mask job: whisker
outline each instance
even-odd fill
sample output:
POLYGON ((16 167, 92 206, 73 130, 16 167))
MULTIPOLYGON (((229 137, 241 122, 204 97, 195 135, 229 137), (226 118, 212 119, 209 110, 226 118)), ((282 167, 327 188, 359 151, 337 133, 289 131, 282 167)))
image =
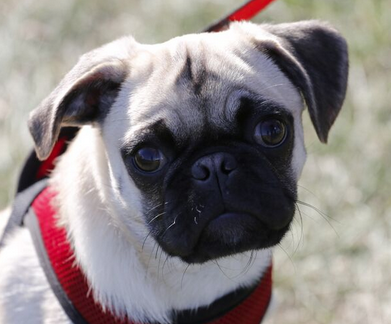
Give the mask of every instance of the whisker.
POLYGON ((333 230, 338 237, 339 237, 339 235, 335 228, 329 220, 330 219, 333 221, 337 222, 339 224, 341 223, 323 212, 321 210, 310 204, 299 200, 297 200, 297 204, 299 204, 307 207, 312 209, 318 213, 329 225, 333 230))
MULTIPOLYGON (((151 234, 153 230, 152 228, 146 236, 143 242, 142 247, 142 251, 143 251, 146 241, 151 234)), ((147 225, 149 225, 155 220, 161 216, 165 214, 165 212, 161 213, 157 215, 148 222, 147 225)))
MULTIPOLYGON (((291 237, 292 242, 291 246, 293 246, 295 241, 295 237, 293 231, 294 230, 290 230, 289 232, 291 237)), ((295 218, 293 219, 297 222, 298 222, 295 218)))
POLYGON ((165 283, 166 283, 166 281, 164 275, 164 268, 169 258, 169 257, 168 253, 162 267, 162 278, 165 283))
POLYGON ((297 204, 301 204, 302 205, 310 208, 314 210, 320 215, 326 219, 328 218, 334 220, 332 221, 337 221, 330 216, 325 213, 316 207, 310 204, 303 201, 297 200, 297 204))
POLYGON ((319 199, 319 197, 315 195, 316 194, 309 189, 299 184, 297 186, 301 188, 312 195, 314 197, 318 199, 319 199))
POLYGON ((147 224, 149 225, 155 220, 166 213, 167 212, 163 212, 159 214, 152 218, 147 224))
POLYGON ((254 251, 252 250, 251 249, 249 258, 246 264, 243 268, 241 272, 233 277, 231 278, 233 279, 237 278, 248 273, 248 272, 254 263, 255 261, 254 255, 254 251))
POLYGON ((159 247, 161 249, 160 245, 158 243, 155 255, 155 261, 157 258, 157 254, 158 256, 159 247))
POLYGON ((188 264, 183 273, 181 280, 181 290, 183 286, 183 282, 185 275, 186 272, 190 266, 190 264, 188 264))
POLYGON ((143 242, 142 246, 142 250, 143 252, 144 248, 146 241, 151 234, 153 230, 152 228, 146 236, 143 242))
POLYGON ((298 211, 300 219, 300 233, 299 240, 293 253, 293 256, 296 253, 302 241, 303 237, 303 231, 304 233, 303 226, 303 222, 302 213, 297 203, 295 203, 296 209, 298 211))
POLYGON ((165 235, 168 230, 176 224, 176 221, 180 214, 178 214, 175 218, 172 224, 169 225, 166 229, 161 236, 162 237, 165 235))
POLYGON ((161 203, 155 206, 146 212, 148 212, 148 213, 156 209, 157 208, 158 208, 164 205, 164 206, 168 204, 170 202, 163 202, 165 203, 161 203))
POLYGON ((232 280, 232 278, 227 275, 222 269, 222 268, 218 262, 218 260, 214 260, 214 262, 218 267, 221 272, 227 279, 232 280))
POLYGON ((280 243, 276 245, 282 249, 282 250, 286 255, 289 259, 294 268, 295 274, 297 271, 297 270, 292 258, 291 257, 283 247, 281 244, 282 243, 280 243))
POLYGON ((247 274, 248 272, 255 263, 257 255, 257 251, 251 251, 251 252, 247 268, 245 272, 242 274, 247 274))
POLYGON ((156 241, 151 251, 148 259, 147 266, 146 270, 145 277, 147 276, 150 264, 152 257, 153 254, 156 246, 158 246, 158 244, 156 241))
POLYGON ((278 87, 282 86, 286 86, 289 85, 285 83, 281 83, 279 84, 272 85, 265 87, 264 87, 261 89, 259 90, 261 91, 269 89, 278 87))
MULTIPOLYGON (((158 273, 157 277, 159 278, 160 270, 161 259, 164 251, 163 251, 162 247, 161 250, 158 263, 158 273)), ((162 271, 162 275, 163 277, 163 273, 162 271)))

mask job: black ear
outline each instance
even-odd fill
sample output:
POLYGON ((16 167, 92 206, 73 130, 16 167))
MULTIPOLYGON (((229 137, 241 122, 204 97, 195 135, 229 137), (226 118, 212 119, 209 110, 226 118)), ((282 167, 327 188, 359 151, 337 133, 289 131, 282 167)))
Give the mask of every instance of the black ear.
POLYGON ((110 57, 104 58, 97 55, 92 52, 83 56, 78 63, 64 78, 59 85, 30 115, 28 126, 35 142, 37 155, 39 159, 46 159, 49 155, 56 141, 62 126, 79 126, 96 122, 103 118, 115 100, 120 89, 122 83, 125 79, 128 71, 125 61, 117 58, 110 57))
POLYGON ((262 25, 260 26, 275 37, 257 41, 256 47, 272 59, 300 91, 305 101, 318 136, 322 142, 326 143, 329 131, 335 120, 342 106, 346 93, 348 73, 348 52, 346 42, 337 31, 325 23, 317 21, 306 21, 274 25, 262 25))

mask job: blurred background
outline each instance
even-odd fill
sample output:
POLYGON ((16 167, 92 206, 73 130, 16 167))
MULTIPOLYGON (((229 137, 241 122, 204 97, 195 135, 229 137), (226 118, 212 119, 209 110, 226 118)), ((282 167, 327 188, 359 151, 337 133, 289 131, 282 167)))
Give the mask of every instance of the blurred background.
MULTIPOLYGON (((300 182, 299 209, 292 231, 276 249, 274 271, 276 310, 267 323, 271 324, 332 323, 391 323, 391 164, 391 0, 329 0, 325 1, 295 0, 277 0, 253 21, 260 22, 286 22, 307 19, 329 20, 348 40, 350 51, 350 68, 349 85, 346 102, 331 132, 328 145, 319 144, 306 112, 304 118, 308 159, 300 182)), ((26 126, 27 115, 56 85, 64 74, 74 65, 81 54, 125 34, 133 34, 139 42, 150 43, 161 42, 178 35, 199 31, 243 3, 237 0, 145 0, 141 1, 129 0, 39 0, 0 0, 0 210, 12 201, 18 175, 24 159, 33 145, 26 126)))

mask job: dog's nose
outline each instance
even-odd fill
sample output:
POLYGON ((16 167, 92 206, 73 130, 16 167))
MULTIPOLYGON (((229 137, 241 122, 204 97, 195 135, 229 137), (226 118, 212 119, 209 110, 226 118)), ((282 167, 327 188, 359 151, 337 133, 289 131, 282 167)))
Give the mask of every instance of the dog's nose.
POLYGON ((219 152, 204 156, 197 160, 192 167, 191 172, 193 178, 202 181, 206 181, 214 175, 216 175, 219 180, 222 177, 229 176, 237 167, 237 162, 234 156, 228 153, 223 152, 219 152))

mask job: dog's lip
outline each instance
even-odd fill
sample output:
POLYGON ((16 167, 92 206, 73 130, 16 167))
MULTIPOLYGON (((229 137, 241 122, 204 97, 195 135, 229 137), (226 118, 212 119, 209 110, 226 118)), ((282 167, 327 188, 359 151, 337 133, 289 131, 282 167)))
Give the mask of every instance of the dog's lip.
POLYGON ((248 220, 246 221, 257 219, 256 216, 252 215, 248 213, 229 211, 225 211, 225 212, 219 215, 210 221, 207 226, 215 226, 228 225, 231 223, 237 223, 239 219, 244 221, 248 220))
POLYGON ((255 249, 262 249, 272 247, 280 241, 289 228, 290 224, 279 230, 275 230, 271 229, 259 219, 256 215, 243 212, 226 211, 214 218, 206 225, 191 252, 185 256, 181 256, 182 260, 188 263, 202 263, 209 260, 255 249), (249 231, 258 238, 256 243, 249 241, 247 236, 249 231))
POLYGON ((226 211, 209 221, 203 230, 201 236, 207 236, 212 239, 214 238, 223 242, 228 245, 236 245, 237 241, 243 240, 243 235, 251 228, 266 229, 265 225, 255 216, 251 214, 243 212, 226 211))

